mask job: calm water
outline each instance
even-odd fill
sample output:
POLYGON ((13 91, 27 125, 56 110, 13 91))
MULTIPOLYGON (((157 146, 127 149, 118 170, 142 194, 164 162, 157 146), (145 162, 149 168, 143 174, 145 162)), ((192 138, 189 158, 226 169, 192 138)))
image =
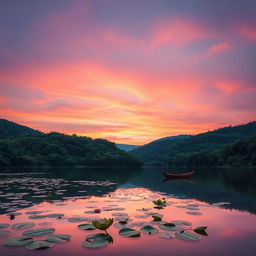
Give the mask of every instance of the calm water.
MULTIPOLYGON (((154 168, 145 168, 141 170, 82 168, 71 169, 64 168, 52 170, 35 170, 16 169, 19 173, 12 175, 0 173, 0 224, 10 224, 9 227, 0 228, 0 244, 13 237, 20 237, 24 231, 36 228, 55 228, 55 234, 68 234, 73 238, 67 242, 54 244, 51 248, 38 251, 31 251, 24 247, 8 247, 0 245, 0 251, 2 256, 26 255, 45 255, 49 256, 64 255, 127 255, 176 255, 244 255, 248 256, 255 255, 256 247, 256 170, 250 169, 213 169, 197 170, 192 181, 163 181, 162 169, 154 168), (107 230, 114 242, 103 248, 95 249, 83 248, 82 243, 87 235, 103 232, 98 230, 81 230, 76 227, 81 224, 90 223, 93 219, 110 218, 115 218, 114 224, 107 230), (129 217, 127 227, 139 230, 146 225, 150 225, 159 230, 159 234, 147 234, 141 233, 141 237, 123 237, 118 232, 123 226, 118 223, 120 213, 129 217), (162 229, 165 222, 171 222, 175 220, 182 220, 192 223, 188 226, 180 225, 174 226, 196 235, 201 239, 197 241, 184 241, 174 236, 177 231, 167 231, 162 229), (14 230, 11 225, 24 222, 34 223, 34 227, 21 230, 14 230), (161 198, 166 198, 167 206, 159 210, 154 208, 152 201, 161 198), (207 226, 207 236, 195 233, 193 229, 200 226, 207 226), (152 215, 158 215, 163 216, 161 222, 152 222, 152 215), (10 219, 7 214, 13 212, 22 214, 10 219), (65 214, 60 218, 50 218, 53 213, 65 214), (171 238, 165 239, 161 237, 163 232, 169 234, 171 238), (77 217, 85 218, 79 222, 70 222, 77 217), (100 209, 101 213, 95 213, 94 209, 100 209), (30 211, 39 211, 36 214, 30 211)), ((34 240, 43 240, 46 236, 34 237, 34 240)))

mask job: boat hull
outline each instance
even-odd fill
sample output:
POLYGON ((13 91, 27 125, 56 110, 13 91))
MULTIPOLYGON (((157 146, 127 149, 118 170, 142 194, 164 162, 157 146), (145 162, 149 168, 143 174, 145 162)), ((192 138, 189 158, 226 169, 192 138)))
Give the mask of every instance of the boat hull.
POLYGON ((185 178, 189 178, 195 173, 193 172, 189 172, 187 173, 179 174, 163 173, 163 175, 164 175, 166 179, 170 179, 175 178, 177 179, 182 178, 180 179, 185 178))

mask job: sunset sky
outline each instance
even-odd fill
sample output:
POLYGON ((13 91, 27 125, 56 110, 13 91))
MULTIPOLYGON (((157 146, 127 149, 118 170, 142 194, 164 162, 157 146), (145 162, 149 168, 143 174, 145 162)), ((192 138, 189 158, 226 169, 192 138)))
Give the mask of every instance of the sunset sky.
POLYGON ((0 5, 0 107, 1 117, 45 132, 54 131, 104 138, 120 143, 135 144, 143 144, 161 137, 183 134, 194 134, 228 125, 234 125, 248 122, 256 119, 256 0, 224 0, 220 1, 196 0, 68 0, 1 0, 0 5))

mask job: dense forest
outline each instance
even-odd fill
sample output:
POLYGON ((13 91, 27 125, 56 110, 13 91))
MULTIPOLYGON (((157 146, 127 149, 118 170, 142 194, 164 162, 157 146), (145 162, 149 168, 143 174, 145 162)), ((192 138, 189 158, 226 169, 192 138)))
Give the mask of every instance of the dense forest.
POLYGON ((168 143, 167 145, 162 144, 162 148, 160 150, 158 143, 155 148, 153 142, 145 145, 135 150, 131 151, 134 154, 140 157, 144 160, 146 165, 192 165, 196 166, 213 165, 217 165, 221 166, 225 165, 240 166, 248 166, 255 165, 255 155, 256 151, 255 146, 255 140, 253 136, 256 136, 256 122, 250 122, 250 123, 233 127, 231 126, 188 137, 172 144, 168 143), (237 149, 242 146, 243 144, 243 149, 237 149), (248 143, 248 150, 245 148, 248 143), (151 153, 155 151, 155 156, 151 153), (147 152, 150 148, 150 153, 147 152))
POLYGON ((0 138, 0 166, 70 166, 80 165, 87 166, 142 166, 142 161, 137 158, 137 157, 117 148, 116 144, 103 139, 93 139, 88 137, 73 135, 67 135, 55 132, 46 134, 36 131, 36 134, 27 134, 28 130, 33 133, 33 129, 29 130, 25 129, 25 135, 21 136, 24 126, 19 127, 19 125, 14 123, 9 122, 8 126, 8 130, 3 133, 4 127, 0 125, 1 129, 1 134, 6 134, 6 138, 0 138), (11 136, 13 130, 15 131, 15 135, 11 136))

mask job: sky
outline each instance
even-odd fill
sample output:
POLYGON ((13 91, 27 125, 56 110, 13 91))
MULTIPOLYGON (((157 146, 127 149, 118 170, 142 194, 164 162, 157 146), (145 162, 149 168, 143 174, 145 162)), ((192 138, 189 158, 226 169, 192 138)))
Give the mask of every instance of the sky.
POLYGON ((242 124, 256 119, 256 0, 225 0, 219 1, 205 0, 55 0, 1 0, 0 5, 0 117, 46 132, 55 131, 70 134, 74 133, 95 138, 103 138, 119 143, 142 145, 158 138, 182 134, 195 134, 219 128, 224 126, 242 124))

